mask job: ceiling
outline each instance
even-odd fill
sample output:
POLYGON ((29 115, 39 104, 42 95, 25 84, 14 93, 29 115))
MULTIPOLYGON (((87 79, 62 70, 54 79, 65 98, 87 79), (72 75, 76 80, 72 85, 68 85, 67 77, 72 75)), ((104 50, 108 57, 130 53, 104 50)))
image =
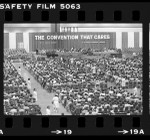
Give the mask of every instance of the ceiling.
POLYGON ((105 23, 107 24, 102 23, 96 24, 98 23, 94 24, 88 24, 83 23, 79 24, 60 24, 61 27, 74 27, 85 28, 89 27, 94 28, 142 28, 142 24, 128 24, 122 23, 124 24, 114 23, 105 23))
POLYGON ((40 27, 38 28, 43 27, 51 27, 51 24, 47 23, 49 24, 24 24, 21 23, 17 24, 4 24, 4 28, 12 28, 16 27, 14 28, 19 27, 17 28, 22 27, 34 27, 35 28, 36 27, 40 27))
MULTIPOLYGON (((116 24, 112 23, 111 24, 109 23, 105 23, 107 24, 102 23, 94 24, 90 24, 82 23, 78 24, 74 23, 68 24, 69 23, 63 24, 65 23, 59 25, 62 27, 74 27, 85 28, 89 27, 94 28, 142 28, 142 24, 128 24, 122 23, 124 24, 114 23, 116 24)), ((17 24, 4 24, 4 27, 10 28, 13 27, 40 27, 38 28, 43 27, 51 27, 51 24, 50 23, 40 24, 38 23, 34 24, 36 23, 30 24, 25 24, 19 23, 17 24)))

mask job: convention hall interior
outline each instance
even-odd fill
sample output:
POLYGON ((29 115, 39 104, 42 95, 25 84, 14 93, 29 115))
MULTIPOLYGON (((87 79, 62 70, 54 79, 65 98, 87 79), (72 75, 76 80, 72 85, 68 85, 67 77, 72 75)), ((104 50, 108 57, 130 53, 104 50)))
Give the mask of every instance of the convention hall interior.
POLYGON ((142 56, 143 43, 142 30, 142 24, 118 24, 102 23, 96 24, 78 23, 63 23, 27 24, 20 23, 16 24, 4 24, 3 48, 4 52, 3 70, 4 76, 3 80, 4 86, 4 114, 9 115, 138 115, 142 114, 143 109, 142 102, 142 84, 143 72, 142 67, 143 63, 142 56))

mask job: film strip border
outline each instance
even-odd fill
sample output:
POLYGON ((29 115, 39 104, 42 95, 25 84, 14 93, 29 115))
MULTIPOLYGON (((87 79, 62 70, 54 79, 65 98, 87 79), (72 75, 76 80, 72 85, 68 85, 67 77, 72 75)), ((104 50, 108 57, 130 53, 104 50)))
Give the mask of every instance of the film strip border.
MULTIPOLYGON (((19 20, 24 22, 28 22, 33 21, 31 20, 35 17, 34 16, 31 11, 22 11, 21 18, 20 16, 19 20)), ((38 19, 43 22, 43 21, 46 22, 50 20, 51 16, 53 16, 50 11, 46 11, 42 10, 40 14, 37 15, 41 15, 38 18, 38 19)), ((76 21, 81 22, 82 22, 86 21, 88 17, 85 15, 87 15, 85 11, 81 10, 77 12, 76 11, 75 17, 76 21)), ((141 15, 139 10, 132 10, 129 16, 130 21, 131 20, 137 22, 141 21, 141 15)), ((17 20, 15 20, 17 15, 19 15, 19 13, 18 12, 16 16, 12 11, 5 11, 5 18, 4 16, 5 22, 13 22, 17 20)), ((58 15, 58 16, 55 17, 59 18, 60 22, 67 22, 69 20, 70 12, 66 11, 60 11, 58 15)), ((114 10, 116 11, 113 11, 112 18, 115 22, 124 21, 123 16, 123 15, 122 11, 118 10, 114 10)), ((95 21, 102 21, 100 22, 105 21, 105 15, 104 17, 105 13, 104 12, 99 10, 100 11, 96 11, 95 16, 93 19, 95 21), (95 17, 95 20, 94 19, 95 17)))
MULTIPOLYGON (((143 98, 143 116, 80 116, 49 116, 51 117, 39 116, 3 116, 3 111, 0 112, 0 127, 1 132, 5 135, 50 135, 52 130, 59 130, 60 134, 73 135, 112 135, 123 134, 123 133, 131 135, 142 135, 142 129, 144 132, 144 134, 149 135, 150 129, 149 103, 149 82, 144 82, 143 87, 144 91, 143 98)), ((149 27, 150 17, 148 14, 150 11, 149 7, 150 3, 89 3, 91 4, 82 3, 81 6, 82 6, 80 10, 61 10, 57 9, 53 11, 31 9, 30 11, 22 10, 1 10, 0 23, 0 31, 1 35, 0 39, 3 43, 3 24, 6 23, 55 23, 116 23, 142 23, 143 25, 143 65, 148 66, 149 62, 147 61, 146 56, 148 57, 149 46, 149 27)), ((148 75, 149 71, 147 67, 143 68, 143 81, 149 81, 148 75)), ((3 102, 0 102, 0 110, 3 110, 3 102)), ((1 100, 3 100, 3 94, 0 95, 1 100)), ((1 51, 1 56, 3 56, 3 51, 1 51)))
POLYGON ((144 129, 144 120, 137 116, 126 116, 128 117, 122 116, 118 116, 113 117, 107 116, 76 116, 78 117, 57 116, 45 117, 47 116, 39 117, 34 116, 32 117, 25 117, 18 116, 14 117, 6 117, 4 122, 3 123, 4 127, 5 125, 5 129, 6 130, 2 133, 7 132, 7 135, 48 135, 57 134, 52 132, 57 131, 61 131, 60 135, 111 135, 115 135, 119 134, 120 135, 124 134, 133 135, 138 135, 149 134, 149 131, 144 129), (112 130, 111 132, 109 129, 110 127, 112 130))
MULTIPOLYGON (((38 10, 34 7, 30 10, 15 10, 17 9, 11 10, 6 10, 0 11, 5 13, 5 16, 0 18, 3 20, 5 20, 5 22, 15 22, 15 21, 19 22, 23 21, 21 22, 53 22, 57 21, 62 22, 85 22, 83 21, 90 22, 112 22, 110 21, 117 22, 128 22, 130 21, 135 22, 139 22, 145 19, 145 16, 140 9, 142 9, 144 5, 143 4, 144 3, 140 3, 136 4, 136 7, 134 4, 130 4, 126 7, 124 3, 121 4, 117 3, 113 3, 107 4, 109 3, 102 4, 104 3, 100 4, 105 6, 100 6, 98 7, 99 4, 95 4, 91 3, 86 6, 83 4, 79 4, 81 5, 81 9, 71 9, 71 6, 68 8, 67 9, 68 6, 63 10, 58 9, 50 10, 44 10, 38 9, 38 10), (91 10, 86 10, 87 8, 91 10), (126 9, 127 7, 128 9, 128 10, 126 9), (108 10, 109 8, 109 12, 108 10), (72 16, 73 14, 73 18, 72 16)), ((148 5, 145 5, 146 6, 148 11, 148 5)), ((68 5, 72 5, 73 4, 68 4, 68 5)))
MULTIPOLYGON (((25 22, 33 21, 31 20, 33 15, 32 14, 30 11, 23 11, 22 13, 22 17, 19 19, 23 18, 21 19, 25 22)), ((140 12, 141 11, 135 10, 131 12, 130 17, 133 21, 140 21, 140 12)), ((78 21, 86 21, 86 12, 84 11, 78 11, 76 15, 77 22, 78 21)), ((6 11, 5 14, 5 20, 6 22, 10 22, 14 20, 15 19, 14 15, 12 11, 6 11)), ((65 22, 63 21, 67 21, 69 13, 70 12, 64 11, 60 11, 59 14, 59 20, 65 22)), ((122 21, 122 12, 118 10, 116 11, 114 11, 113 17, 114 21, 122 21)), ((48 11, 42 11, 41 14, 41 21, 49 21, 50 17, 50 12, 48 11)), ((95 17, 96 21, 103 21, 104 19, 104 12, 102 11, 96 11, 95 17)))

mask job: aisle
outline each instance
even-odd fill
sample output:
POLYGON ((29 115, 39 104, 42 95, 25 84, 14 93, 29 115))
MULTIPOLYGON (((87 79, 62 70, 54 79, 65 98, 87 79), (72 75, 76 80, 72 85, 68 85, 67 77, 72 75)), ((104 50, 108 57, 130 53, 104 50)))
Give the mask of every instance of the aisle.
POLYGON ((54 93, 48 93, 45 89, 44 90, 41 86, 34 78, 23 66, 21 63, 13 63, 17 70, 18 70, 19 66, 21 67, 21 73, 22 77, 26 80, 24 81, 27 81, 29 77, 31 81, 31 86, 32 88, 31 93, 32 93, 34 88, 36 88, 38 96, 38 101, 35 103, 37 104, 41 107, 41 111, 44 116, 46 113, 46 107, 49 105, 51 108, 51 114, 54 115, 61 115, 61 113, 64 113, 64 115, 72 115, 68 112, 67 112, 65 108, 60 104, 60 108, 59 113, 57 113, 53 112, 52 99, 54 97, 54 93))

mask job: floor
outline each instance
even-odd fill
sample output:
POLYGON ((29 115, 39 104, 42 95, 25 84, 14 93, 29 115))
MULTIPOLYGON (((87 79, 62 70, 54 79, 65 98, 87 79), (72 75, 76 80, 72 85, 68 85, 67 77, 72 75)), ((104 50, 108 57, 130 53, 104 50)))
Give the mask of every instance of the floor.
POLYGON ((44 90, 41 86, 28 71, 23 67, 22 63, 13 63, 13 64, 16 68, 17 69, 18 69, 20 65, 21 69, 21 74, 23 78, 27 81, 29 77, 31 81, 31 92, 32 94, 34 87, 37 91, 38 97, 38 99, 36 103, 37 104, 41 107, 41 111, 44 116, 46 113, 46 109, 48 105, 50 106, 51 110, 51 115, 61 115, 61 113, 64 113, 64 115, 72 115, 68 112, 67 112, 65 108, 61 105, 60 106, 59 111, 60 112, 56 113, 53 111, 52 98, 54 97, 54 93, 48 93, 45 89, 44 90))

